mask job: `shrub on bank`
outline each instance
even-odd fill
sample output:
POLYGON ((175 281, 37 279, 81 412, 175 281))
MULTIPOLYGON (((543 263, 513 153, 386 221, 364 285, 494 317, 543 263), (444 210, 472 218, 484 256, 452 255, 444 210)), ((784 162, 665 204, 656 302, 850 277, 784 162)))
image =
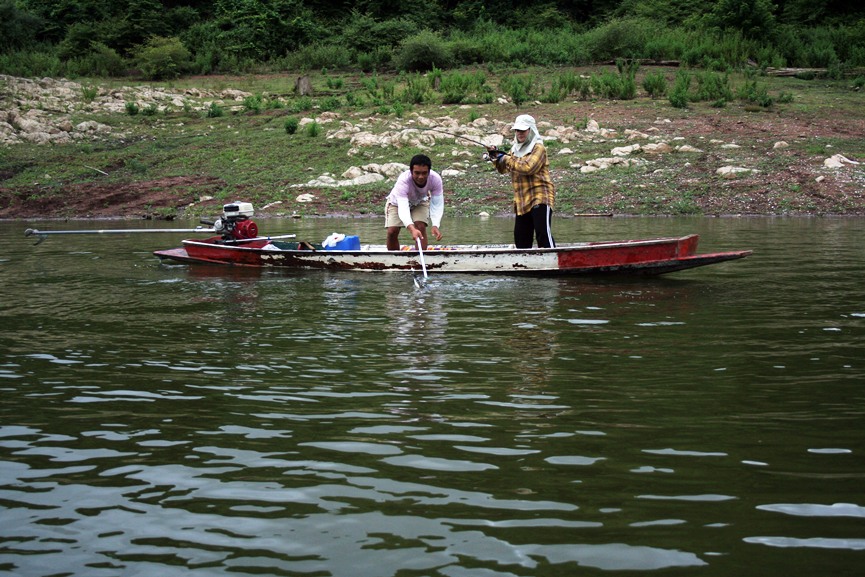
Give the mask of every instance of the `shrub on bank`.
POLYGON ((398 70, 410 72, 423 71, 428 71, 435 68, 446 69, 453 67, 453 57, 449 45, 438 33, 427 30, 423 30, 405 39, 394 52, 393 59, 394 64, 398 70))
POLYGON ((665 96, 667 89, 667 82, 663 73, 660 72, 648 73, 644 78, 642 85, 647 94, 653 99, 665 96))
POLYGON ((153 80, 163 80, 176 78, 189 69, 191 58, 191 54, 177 37, 167 38, 154 36, 141 46, 137 46, 132 56, 146 79, 153 80))
POLYGON ((330 43, 313 43, 288 54, 276 62, 279 68, 291 70, 304 71, 323 69, 344 69, 349 67, 351 63, 351 54, 342 46, 330 43))

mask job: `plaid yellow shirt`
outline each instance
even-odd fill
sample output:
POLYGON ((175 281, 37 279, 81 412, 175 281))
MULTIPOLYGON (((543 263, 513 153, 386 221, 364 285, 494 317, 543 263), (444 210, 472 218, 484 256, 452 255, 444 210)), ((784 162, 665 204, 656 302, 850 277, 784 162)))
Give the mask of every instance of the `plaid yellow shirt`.
POLYGON ((540 204, 546 204, 552 209, 554 204, 555 188, 551 178, 546 150, 542 142, 537 142, 529 154, 519 158, 512 155, 505 155, 495 166, 498 172, 504 174, 510 171, 514 192, 514 207, 517 215, 522 215, 530 212, 532 208, 540 204))

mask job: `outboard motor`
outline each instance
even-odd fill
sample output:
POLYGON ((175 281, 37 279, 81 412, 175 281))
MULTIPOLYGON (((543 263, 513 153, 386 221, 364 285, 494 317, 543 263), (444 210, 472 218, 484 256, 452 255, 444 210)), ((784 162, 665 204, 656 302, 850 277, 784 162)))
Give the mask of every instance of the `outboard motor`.
POLYGON ((222 235, 223 240, 244 240, 258 237, 258 227, 251 219, 254 213, 252 204, 247 202, 234 202, 223 206, 223 215, 212 223, 202 220, 202 223, 207 224, 212 226, 216 232, 222 235))

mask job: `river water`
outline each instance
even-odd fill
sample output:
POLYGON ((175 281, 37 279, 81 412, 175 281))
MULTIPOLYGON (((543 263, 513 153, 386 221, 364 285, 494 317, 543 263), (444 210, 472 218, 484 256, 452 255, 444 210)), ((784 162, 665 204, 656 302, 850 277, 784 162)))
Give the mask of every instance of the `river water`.
MULTIPOLYGON (((753 249, 749 258, 653 279, 550 279, 439 275, 418 289, 408 273, 248 271, 160 264, 151 250, 179 245, 180 234, 54 236, 35 247, 23 228, 129 228, 129 223, 0 223, 3 325, 0 346, 0 574, 21 576, 290 575, 344 577, 634 575, 862 575, 865 554, 865 220, 822 218, 579 218, 554 221, 558 241, 626 239, 698 232, 703 251, 753 249)), ((363 242, 384 242, 380 219, 259 220, 263 233, 292 232, 319 242, 332 232, 357 233, 363 242)), ((444 230, 451 242, 509 242, 512 220, 445 219, 444 230)))

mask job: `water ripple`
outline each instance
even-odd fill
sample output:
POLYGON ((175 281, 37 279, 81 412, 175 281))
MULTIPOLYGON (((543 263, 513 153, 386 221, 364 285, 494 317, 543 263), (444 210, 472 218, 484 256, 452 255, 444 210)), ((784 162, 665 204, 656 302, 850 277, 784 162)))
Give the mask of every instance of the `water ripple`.
POLYGON ((767 511, 781 513, 794 516, 815 517, 844 517, 865 518, 865 507, 858 505, 847 503, 837 503, 830 505, 810 504, 805 503, 801 504, 769 504, 757 506, 757 509, 767 511))
POLYGON ((747 543, 766 545, 771 547, 786 548, 798 548, 837 549, 857 551, 861 551, 865 550, 865 539, 821 538, 817 537, 813 538, 804 538, 782 537, 775 536, 771 537, 748 537, 742 540, 747 543))
POLYGON ((392 465, 430 471, 469 472, 473 472, 495 469, 499 469, 494 465, 462 460, 448 459, 436 457, 428 457, 421 455, 403 455, 396 457, 391 457, 384 459, 384 462, 392 465))
MULTIPOLYGON (((735 575, 752 566, 773 577, 817 566, 826 574, 853 575, 861 566, 863 381, 862 219, 736 219, 561 219, 557 229, 585 239, 701 229, 707 248, 756 248, 748 260, 659 279, 488 278, 468 275, 439 276, 417 292, 410 276, 161 267, 139 239, 119 240, 110 250, 85 240, 73 253, 60 243, 43 243, 28 256, 14 250, 2 265, 11 281, 0 285, 5 328, 0 353, 0 573, 110 577, 121 575, 319 575, 333 577, 391 577, 396 575, 549 577, 583 572, 735 575)), ((465 221, 471 235, 510 236, 508 219, 483 223, 465 221)), ((344 227, 366 227, 365 236, 381 236, 380 224, 352 218, 344 227)), ((290 226, 323 239, 315 219, 300 219, 290 226)))

